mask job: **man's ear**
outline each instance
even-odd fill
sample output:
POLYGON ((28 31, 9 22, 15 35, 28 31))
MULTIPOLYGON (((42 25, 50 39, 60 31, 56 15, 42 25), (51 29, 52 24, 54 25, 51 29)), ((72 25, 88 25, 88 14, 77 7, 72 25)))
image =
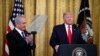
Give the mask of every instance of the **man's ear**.
POLYGON ((15 23, 15 26, 18 27, 19 25, 19 23, 15 23))

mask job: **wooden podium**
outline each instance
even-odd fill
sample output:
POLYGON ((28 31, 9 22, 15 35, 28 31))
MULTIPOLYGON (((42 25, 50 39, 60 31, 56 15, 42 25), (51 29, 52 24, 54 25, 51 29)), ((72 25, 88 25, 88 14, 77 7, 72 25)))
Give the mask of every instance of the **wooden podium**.
POLYGON ((96 45, 90 44, 64 44, 60 45, 58 52, 58 56, 97 56, 97 52, 96 45))

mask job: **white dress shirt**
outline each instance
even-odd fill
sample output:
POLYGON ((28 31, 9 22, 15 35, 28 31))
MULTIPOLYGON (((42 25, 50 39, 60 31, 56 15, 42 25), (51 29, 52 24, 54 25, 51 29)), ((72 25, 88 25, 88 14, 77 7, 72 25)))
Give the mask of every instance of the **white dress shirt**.
MULTIPOLYGON (((67 30, 67 36, 68 34, 68 26, 69 25, 65 24, 66 32, 67 30)), ((72 34, 72 25, 70 25, 70 28, 72 34)))

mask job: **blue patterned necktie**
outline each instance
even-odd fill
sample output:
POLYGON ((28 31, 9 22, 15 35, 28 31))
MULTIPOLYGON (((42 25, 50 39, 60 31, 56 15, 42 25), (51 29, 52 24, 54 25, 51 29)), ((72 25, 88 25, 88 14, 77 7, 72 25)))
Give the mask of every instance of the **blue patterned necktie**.
POLYGON ((26 33, 22 32, 22 36, 25 40, 25 34, 26 33))

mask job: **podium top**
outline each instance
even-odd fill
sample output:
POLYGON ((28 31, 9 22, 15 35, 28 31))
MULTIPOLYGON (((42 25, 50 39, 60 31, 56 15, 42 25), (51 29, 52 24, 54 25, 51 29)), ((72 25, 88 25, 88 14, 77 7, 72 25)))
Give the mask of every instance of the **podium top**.
POLYGON ((64 44, 60 45, 58 52, 58 55, 61 56, 79 56, 77 55, 84 56, 97 56, 97 52, 96 45, 92 44, 64 44))

